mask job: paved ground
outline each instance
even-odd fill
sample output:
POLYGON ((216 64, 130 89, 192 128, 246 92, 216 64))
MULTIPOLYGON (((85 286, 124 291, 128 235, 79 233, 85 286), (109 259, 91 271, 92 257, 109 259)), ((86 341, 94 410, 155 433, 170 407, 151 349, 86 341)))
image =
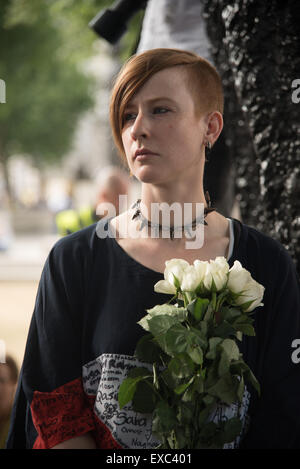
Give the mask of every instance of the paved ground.
POLYGON ((23 357, 28 330, 34 305, 37 288, 37 282, 31 281, 13 281, 7 282, 1 281, 0 286, 0 340, 4 341, 6 352, 14 357, 20 366, 23 357))
POLYGON ((5 344, 6 353, 14 356, 20 366, 24 352, 28 330, 34 306, 38 283, 43 265, 50 249, 57 237, 52 235, 46 236, 26 236, 15 238, 10 250, 4 252, 0 252, 0 341, 5 344))

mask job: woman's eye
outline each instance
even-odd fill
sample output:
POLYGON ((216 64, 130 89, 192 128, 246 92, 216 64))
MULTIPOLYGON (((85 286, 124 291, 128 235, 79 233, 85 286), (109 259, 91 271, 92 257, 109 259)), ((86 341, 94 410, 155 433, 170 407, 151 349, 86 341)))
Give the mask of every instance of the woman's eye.
POLYGON ((125 122, 126 122, 135 118, 135 114, 132 113, 128 113, 124 115, 123 120, 125 122))
POLYGON ((169 111, 169 109, 162 107, 157 107, 154 109, 154 113, 156 113, 160 114, 165 113, 169 111))
MULTIPOLYGON (((125 113, 123 119, 123 124, 132 120, 136 119, 136 115, 135 113, 131 113, 127 112, 129 113, 125 113)), ((163 114, 169 112, 169 109, 168 109, 164 107, 155 107, 152 111, 153 114, 163 114)))

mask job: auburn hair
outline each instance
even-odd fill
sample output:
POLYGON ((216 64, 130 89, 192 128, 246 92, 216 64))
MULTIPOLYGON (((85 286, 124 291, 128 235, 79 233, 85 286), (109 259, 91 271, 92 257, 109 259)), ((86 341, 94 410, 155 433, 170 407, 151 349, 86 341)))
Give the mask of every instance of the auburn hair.
POLYGON ((135 54, 126 61, 119 72, 114 82, 111 94, 110 105, 110 122, 113 136, 117 149, 125 163, 126 158, 123 146, 122 139, 123 118, 125 109, 130 100, 145 83, 156 73, 167 68, 178 66, 182 66, 186 72, 187 84, 193 97, 195 104, 195 111, 197 115, 208 113, 216 110, 223 114, 224 103, 223 90, 220 76, 213 65, 212 65, 205 59, 192 52, 177 49, 163 48, 156 48, 139 54, 135 54))

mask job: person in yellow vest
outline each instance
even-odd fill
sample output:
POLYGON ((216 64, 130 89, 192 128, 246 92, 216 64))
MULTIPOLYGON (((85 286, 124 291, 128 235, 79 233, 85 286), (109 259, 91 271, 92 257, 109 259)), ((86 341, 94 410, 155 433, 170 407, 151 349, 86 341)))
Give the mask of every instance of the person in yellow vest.
POLYGON ((55 220, 58 233, 63 236, 73 233, 98 221, 105 214, 97 215, 97 208, 99 204, 110 203, 115 206, 117 216, 119 213, 119 195, 128 195, 130 179, 126 172, 116 166, 108 166, 101 169, 96 178, 97 194, 95 200, 95 204, 92 206, 83 206, 77 209, 71 209, 60 211, 56 216, 55 220))

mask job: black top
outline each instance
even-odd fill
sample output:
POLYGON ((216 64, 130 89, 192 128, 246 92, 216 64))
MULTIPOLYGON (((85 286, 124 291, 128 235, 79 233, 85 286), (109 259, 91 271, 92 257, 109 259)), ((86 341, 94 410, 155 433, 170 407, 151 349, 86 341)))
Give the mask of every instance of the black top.
MULTIPOLYGON (((145 440, 134 440, 132 435, 140 435, 138 427, 149 424, 141 420, 137 421, 119 413, 115 402, 116 390, 113 386, 116 379, 130 367, 136 344, 145 331, 136 323, 146 314, 146 309, 167 302, 171 297, 154 292, 154 284, 163 278, 163 274, 149 269, 129 256, 113 238, 99 239, 95 224, 59 240, 52 249, 45 264, 38 291, 15 402, 7 448, 47 448, 74 436, 93 430, 98 448, 152 447, 153 442, 146 446, 145 440), (121 422, 126 426, 123 432, 118 432, 121 422)), ((260 383, 262 392, 260 400, 250 388, 250 405, 247 411, 250 417, 250 427, 241 443, 241 448, 300 448, 300 365, 295 348, 295 339, 300 339, 300 291, 297 273, 288 253, 278 242, 233 219, 235 237, 232 255, 228 262, 232 266, 235 260, 239 260, 244 268, 250 271, 253 278, 265 287, 264 306, 256 308, 255 317, 256 337, 244 337, 240 346, 243 356, 260 383)))

